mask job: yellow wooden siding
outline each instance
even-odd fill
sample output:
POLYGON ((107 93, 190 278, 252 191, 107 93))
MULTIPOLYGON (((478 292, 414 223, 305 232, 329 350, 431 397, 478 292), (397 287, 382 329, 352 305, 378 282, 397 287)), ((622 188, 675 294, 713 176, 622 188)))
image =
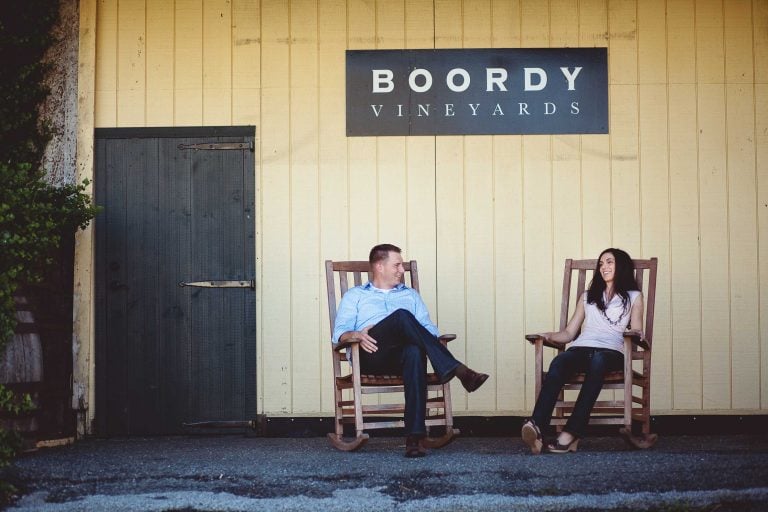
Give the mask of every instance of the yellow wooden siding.
MULTIPOLYGON (((637 22, 639 35, 637 46, 639 91, 638 95, 639 129, 638 151, 640 174, 641 254, 653 254, 665 263, 658 269, 657 286, 660 299, 666 297, 667 303, 660 302, 655 314, 655 337, 659 340, 671 340, 670 304, 667 299, 670 295, 671 257, 670 235, 671 215, 671 187, 669 157, 669 135, 668 116, 669 108, 668 75, 666 51, 665 0, 649 0, 638 3, 637 22)), ((671 344, 657 343, 655 349, 653 373, 654 377, 651 400, 655 407, 666 409, 671 408, 671 344)))
MULTIPOLYGON (((294 363, 292 297, 291 210, 290 186, 291 160, 291 134, 290 77, 291 47, 288 43, 291 36, 289 4, 285 2, 271 2, 262 6, 261 109, 262 119, 269 119, 266 123, 256 121, 261 149, 261 161, 257 163, 259 190, 256 209, 259 215, 264 217, 261 233, 257 233, 257 250, 261 257, 261 272, 256 279, 262 284, 259 298, 260 312, 257 316, 258 335, 262 336, 258 394, 261 398, 264 410, 277 414, 294 412, 293 401, 297 395, 307 394, 311 390, 294 388, 292 367, 294 363)), ((301 308, 295 312, 299 316, 304 312, 301 308)))
POLYGON ((205 0, 203 4, 202 51, 202 73, 203 125, 230 125, 232 117, 232 12, 231 0, 205 0))
MULTIPOLYGON (((768 378, 765 373, 768 366, 768 285, 768 255, 768 222, 768 83, 755 84, 756 124, 755 128, 756 140, 757 197, 758 219, 758 254, 759 268, 757 273, 751 273, 759 285, 759 308, 757 320, 758 326, 760 365, 759 379, 760 385, 760 408, 768 408, 768 378)), ((763 33, 768 32, 768 22, 761 27, 763 33)), ((763 18, 764 22, 768 21, 768 7, 763 12, 767 15, 763 18)))
POLYGON ((319 145, 318 86, 318 24, 317 1, 303 0, 292 3, 290 10, 290 30, 292 43, 290 47, 290 181, 290 274, 291 310, 297 313, 291 315, 291 332, 292 364, 290 369, 293 391, 292 409, 297 410, 316 410, 322 402, 320 379, 328 373, 320 371, 321 349, 317 340, 321 328, 320 291, 317 284, 321 282, 319 240, 320 234, 318 152, 319 145))
MULTIPOLYGON (((466 360, 469 333, 466 327, 465 315, 466 307, 466 277, 465 270, 466 260, 465 247, 466 243, 464 176, 463 168, 464 156, 463 137, 435 137, 436 248, 439 247, 436 278, 438 284, 436 321, 442 332, 457 334, 458 338, 450 344, 451 351, 459 359, 466 360)), ((456 14, 462 12, 462 2, 458 0, 447 0, 434 3, 434 47, 439 48, 452 48, 461 47, 462 31, 462 16, 456 14)), ((467 410, 467 395, 462 388, 455 386, 452 395, 456 412, 467 410)))
MULTIPOLYGON (((526 344, 521 342, 525 308, 522 294, 524 269, 523 248, 520 242, 523 232, 522 174, 522 138, 518 136, 493 136, 493 205, 494 255, 494 318, 495 362, 487 370, 493 374, 496 399, 495 410, 514 410, 526 401, 526 373, 523 369, 529 359, 526 344), (518 361, 514 371, 509 371, 509 361, 518 361)), ((521 38, 521 16, 520 1, 494 0, 491 5, 491 38, 493 47, 519 47, 521 38)))
POLYGON ((131 126, 141 126, 145 124, 146 105, 145 101, 146 79, 146 40, 145 23, 146 13, 144 0, 123 0, 118 3, 117 32, 117 119, 118 125, 131 126))
POLYGON ((698 148, 696 77, 696 48, 691 42, 695 37, 694 0, 668 1, 667 30, 667 71, 669 163, 670 173, 669 185, 670 223, 669 227, 670 323, 669 338, 657 337, 653 361, 654 380, 661 374, 662 384, 652 389, 652 399, 657 398, 670 409, 701 408, 701 270, 700 266, 698 148))
MULTIPOLYGON (((173 69, 174 81, 174 118, 166 120, 173 126, 198 126, 203 124, 203 3, 199 0, 175 0, 174 46, 174 65, 173 69)), ((208 48, 208 59, 213 58, 212 48, 208 48)), ((131 126, 125 124, 121 124, 117 126, 131 126)))
MULTIPOLYGON (((319 134, 319 168, 320 234, 319 259, 349 259, 349 227, 352 222, 349 215, 347 140, 345 136, 345 83, 342 74, 325 74, 319 86, 319 109, 318 126, 322 127, 319 134)), ((345 0, 322 1, 318 8, 318 24, 324 28, 319 34, 318 70, 343 69, 345 61, 344 52, 347 46, 347 13, 345 0)), ((327 300, 321 300, 320 313, 322 328, 314 338, 318 340, 318 349, 321 355, 320 382, 314 385, 321 390, 320 409, 325 412, 331 411, 333 406, 333 386, 329 344, 330 336, 327 300)), ((322 298, 325 294, 325 280, 323 275, 317 283, 317 290, 322 298)), ((356 253, 355 258, 365 258, 356 253)))
POLYGON ((757 189, 758 254, 759 268, 756 276, 759 287, 758 333, 760 341, 759 347, 760 359, 760 408, 768 408, 768 377, 765 372, 768 367, 768 284, 768 229, 768 37, 764 37, 768 32, 768 1, 754 1, 753 6, 753 33, 755 93, 755 142, 756 150, 755 165, 757 173, 757 189))
POLYGON ((760 374, 760 345, 758 324, 754 320, 758 318, 759 287, 753 275, 743 272, 744 269, 758 269, 755 146, 755 116, 753 63, 752 0, 733 0, 724 11, 724 43, 726 86, 727 137, 726 141, 727 159, 728 209, 730 300, 730 327, 732 375, 729 406, 736 409, 754 409, 760 407, 760 383, 751 376, 760 374))
MULTIPOLYGON (((136 126, 256 125, 257 133, 257 388, 260 412, 273 415, 329 414, 331 390, 323 259, 364 259, 373 244, 386 241, 403 246, 405 257, 419 259, 423 295, 442 331, 459 334, 451 351, 474 367, 493 373, 491 382, 471 396, 455 385, 455 408, 458 414, 527 414, 533 405, 532 349, 523 341, 523 333, 551 330, 558 322, 562 265, 565 257, 595 257, 605 247, 618 245, 638 257, 659 256, 652 403, 654 413, 761 412, 768 408, 768 78, 768 0, 419 0, 398 2, 383 0, 175 0, 82 0, 96 24, 93 105, 95 127, 136 126), (519 47, 608 47, 609 55, 610 134, 553 136, 345 137, 345 49, 519 47)), ((88 263, 78 263, 81 277, 89 272, 88 263)))
POLYGON ((173 119, 174 99, 174 36, 175 32, 173 28, 175 23, 174 4, 163 0, 146 0, 146 62, 145 66, 146 80, 145 102, 146 112, 145 126, 162 126, 167 125, 169 119, 173 119))
MULTIPOLYGON (((96 9, 96 51, 94 109, 95 127, 105 126, 112 127, 117 126, 116 108, 117 102, 116 98, 117 92, 117 53, 118 49, 117 40, 118 31, 117 26, 118 13, 117 8, 117 2, 110 0, 99 0, 96 9)), ((81 0, 81 8, 87 7, 81 0)))

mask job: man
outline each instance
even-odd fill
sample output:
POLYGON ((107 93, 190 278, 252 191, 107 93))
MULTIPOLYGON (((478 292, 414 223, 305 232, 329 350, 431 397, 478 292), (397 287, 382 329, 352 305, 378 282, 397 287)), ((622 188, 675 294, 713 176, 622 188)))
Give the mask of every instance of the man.
POLYGON ((484 383, 488 375, 473 371, 453 357, 446 347, 438 341, 438 329, 431 321, 425 304, 417 292, 401 283, 404 270, 400 248, 390 244, 381 244, 372 248, 369 255, 372 277, 370 282, 350 289, 343 297, 338 308, 333 336, 333 343, 355 339, 360 340, 360 367, 363 374, 385 375, 390 374, 402 375, 404 382, 405 408, 406 457, 419 457, 425 454, 420 441, 426 434, 427 367, 426 358, 430 359, 431 365, 444 383, 456 376, 468 392, 473 392, 484 383))

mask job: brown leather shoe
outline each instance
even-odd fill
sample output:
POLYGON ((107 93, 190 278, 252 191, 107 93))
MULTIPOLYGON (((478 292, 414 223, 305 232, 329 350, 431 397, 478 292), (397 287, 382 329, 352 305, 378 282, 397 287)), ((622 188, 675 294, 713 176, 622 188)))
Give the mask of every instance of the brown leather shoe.
POLYGON ((407 436, 405 444, 406 444, 405 457, 410 458, 422 457, 426 455, 426 451, 420 442, 422 438, 415 436, 407 436))
POLYGON ((470 393, 475 391, 488 379, 489 374, 479 373, 463 365, 456 369, 456 376, 461 382, 463 387, 470 393))

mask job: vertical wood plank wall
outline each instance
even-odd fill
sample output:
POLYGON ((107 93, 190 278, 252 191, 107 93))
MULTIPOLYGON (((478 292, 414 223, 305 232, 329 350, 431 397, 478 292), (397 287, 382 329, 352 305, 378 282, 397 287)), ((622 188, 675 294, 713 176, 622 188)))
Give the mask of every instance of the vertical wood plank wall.
POLYGON ((272 415, 329 415, 332 399, 323 259, 363 259, 372 244, 385 241, 402 245, 406 257, 419 260, 423 295, 442 331, 460 335, 451 348, 460 359, 493 375, 490 383, 472 396, 455 387, 457 414, 525 414, 533 407, 532 352, 523 340, 524 333, 553 329, 557 321, 563 258, 594 257, 606 246, 620 246, 636 257, 659 257, 652 404, 654 413, 764 413, 768 406, 768 0, 162 0, 99 0, 80 3, 96 21, 93 120, 95 127, 229 125, 251 124, 257 126, 258 390, 260 412, 272 415), (557 47, 606 46, 609 50, 610 135, 346 138, 344 49, 557 47))

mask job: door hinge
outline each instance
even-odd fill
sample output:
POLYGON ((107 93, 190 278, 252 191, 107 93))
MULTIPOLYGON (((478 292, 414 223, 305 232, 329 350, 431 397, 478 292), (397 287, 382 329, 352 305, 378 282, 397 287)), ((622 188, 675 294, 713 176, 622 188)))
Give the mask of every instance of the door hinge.
POLYGON ((180 282, 179 287, 193 287, 216 288, 250 288, 255 290, 255 279, 249 280, 215 280, 192 282, 180 282))
POLYGON ((248 150, 253 151, 253 142, 249 141, 250 142, 234 142, 212 143, 182 144, 177 145, 178 149, 183 150, 189 149, 197 151, 198 150, 248 150))

